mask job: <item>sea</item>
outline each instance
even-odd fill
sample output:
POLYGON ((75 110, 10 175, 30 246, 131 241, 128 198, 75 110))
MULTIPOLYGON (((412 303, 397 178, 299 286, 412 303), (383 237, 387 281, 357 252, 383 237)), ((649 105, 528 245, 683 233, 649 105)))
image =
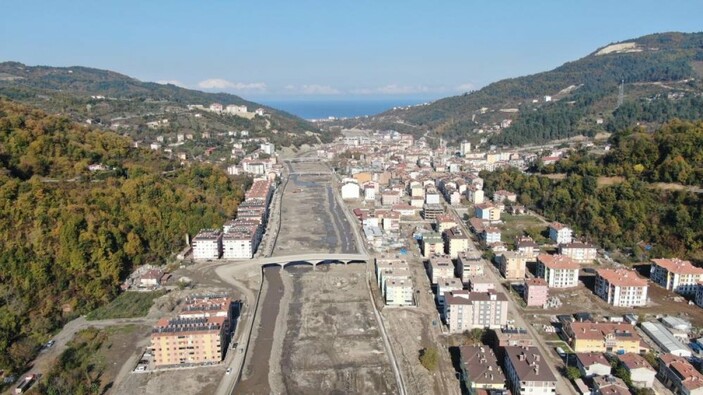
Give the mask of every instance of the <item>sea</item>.
POLYGON ((356 99, 342 100, 338 99, 328 100, 260 100, 259 102, 276 109, 282 110, 307 120, 326 119, 330 117, 341 118, 346 118, 375 115, 391 109, 395 107, 401 107, 420 104, 428 102, 428 99, 356 99))

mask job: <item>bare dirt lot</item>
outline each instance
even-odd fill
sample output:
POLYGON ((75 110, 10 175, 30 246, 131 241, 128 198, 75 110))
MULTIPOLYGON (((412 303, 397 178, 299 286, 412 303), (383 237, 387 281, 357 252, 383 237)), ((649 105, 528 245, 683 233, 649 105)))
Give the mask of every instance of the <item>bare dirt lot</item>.
POLYGON ((385 351, 367 294, 365 265, 332 266, 322 265, 313 270, 308 267, 295 267, 288 270, 283 275, 290 275, 292 280, 292 301, 289 305, 281 364, 285 394, 349 394, 382 394, 398 393, 388 358, 385 351))

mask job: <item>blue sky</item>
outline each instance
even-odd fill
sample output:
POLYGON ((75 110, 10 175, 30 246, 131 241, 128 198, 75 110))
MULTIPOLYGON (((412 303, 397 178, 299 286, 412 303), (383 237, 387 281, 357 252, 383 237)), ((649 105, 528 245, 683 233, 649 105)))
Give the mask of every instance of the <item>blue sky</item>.
POLYGON ((171 81, 190 88, 235 93, 251 99, 383 98, 392 97, 434 99, 481 87, 496 80, 547 70, 585 55, 606 44, 656 32, 673 31, 703 31, 703 1, 493 1, 415 1, 411 0, 267 1, 53 1, 4 1, 0 31, 0 61, 13 60, 32 65, 74 66, 79 65, 114 70, 146 81, 171 81))

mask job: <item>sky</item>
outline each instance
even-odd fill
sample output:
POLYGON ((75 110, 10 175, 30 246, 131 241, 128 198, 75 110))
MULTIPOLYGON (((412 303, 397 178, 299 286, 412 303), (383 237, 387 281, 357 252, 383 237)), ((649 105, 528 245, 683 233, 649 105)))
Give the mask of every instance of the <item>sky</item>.
POLYGON ((113 70, 145 81, 168 82, 198 90, 234 93, 249 99, 302 100, 334 100, 404 98, 435 99, 477 89, 497 80, 549 70, 571 60, 578 59, 607 44, 657 32, 675 31, 690 32, 703 31, 703 1, 598 0, 470 1, 361 0, 293 1, 158 1, 66 1, 0 0, 2 19, 0 26, 0 61, 18 61, 29 65, 84 66, 113 70))

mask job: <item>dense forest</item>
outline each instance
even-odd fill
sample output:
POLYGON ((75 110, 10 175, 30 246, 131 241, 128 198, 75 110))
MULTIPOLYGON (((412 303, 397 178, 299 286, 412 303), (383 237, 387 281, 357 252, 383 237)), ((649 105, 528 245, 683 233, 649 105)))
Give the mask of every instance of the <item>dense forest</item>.
POLYGON ((152 152, 132 148, 130 141, 113 133, 85 128, 59 116, 52 116, 16 103, 0 100, 0 369, 19 370, 32 358, 41 342, 46 341, 49 334, 73 314, 84 313, 115 298, 121 280, 136 266, 146 263, 160 264, 185 244, 184 235, 205 227, 218 226, 235 213, 249 179, 232 180, 222 170, 206 165, 194 165, 182 168, 152 152), (87 167, 92 164, 103 164, 107 170, 90 172, 87 167))
POLYGON ((611 132, 620 131, 633 126, 638 122, 661 124, 674 119, 694 120, 703 118, 703 97, 699 94, 694 95, 688 94, 680 98, 673 98, 671 99, 666 96, 659 96, 652 99, 639 100, 626 102, 615 111, 612 118, 606 127, 611 132))
POLYGON ((655 133, 650 133, 639 127, 615 134, 611 139, 612 149, 603 156, 589 154, 585 151, 579 151, 556 163, 547 166, 537 165, 535 170, 544 173, 564 173, 585 176, 619 176, 651 182, 678 183, 686 185, 703 185, 703 121, 696 122, 675 120, 662 126, 655 133))
POLYGON ((567 178, 555 180, 537 174, 526 174, 514 168, 492 172, 482 172, 487 196, 499 189, 511 190, 518 194, 519 202, 536 210, 548 218, 573 225, 577 233, 608 249, 632 249, 637 260, 645 257, 644 245, 651 245, 650 256, 688 258, 703 263, 703 195, 684 190, 662 189, 646 181, 676 181, 688 183, 700 182, 703 171, 703 122, 693 123, 676 121, 664 126, 654 134, 637 133, 617 135, 613 140, 614 146, 609 154, 601 158, 580 154, 558 162, 556 170, 568 171, 567 178), (623 181, 608 185, 598 181, 600 175, 620 175, 623 181))
POLYGON ((537 175, 528 175, 514 169, 491 172, 484 172, 485 186, 488 195, 499 189, 511 190, 517 193, 519 202, 536 210, 548 218, 569 224, 581 235, 599 245, 609 249, 619 248, 627 250, 632 249, 637 259, 643 259, 645 255, 642 246, 651 245, 650 257, 678 257, 703 262, 703 196, 686 191, 670 191, 653 188, 650 184, 633 179, 615 185, 599 186, 597 177, 575 175, 556 181, 537 175))

